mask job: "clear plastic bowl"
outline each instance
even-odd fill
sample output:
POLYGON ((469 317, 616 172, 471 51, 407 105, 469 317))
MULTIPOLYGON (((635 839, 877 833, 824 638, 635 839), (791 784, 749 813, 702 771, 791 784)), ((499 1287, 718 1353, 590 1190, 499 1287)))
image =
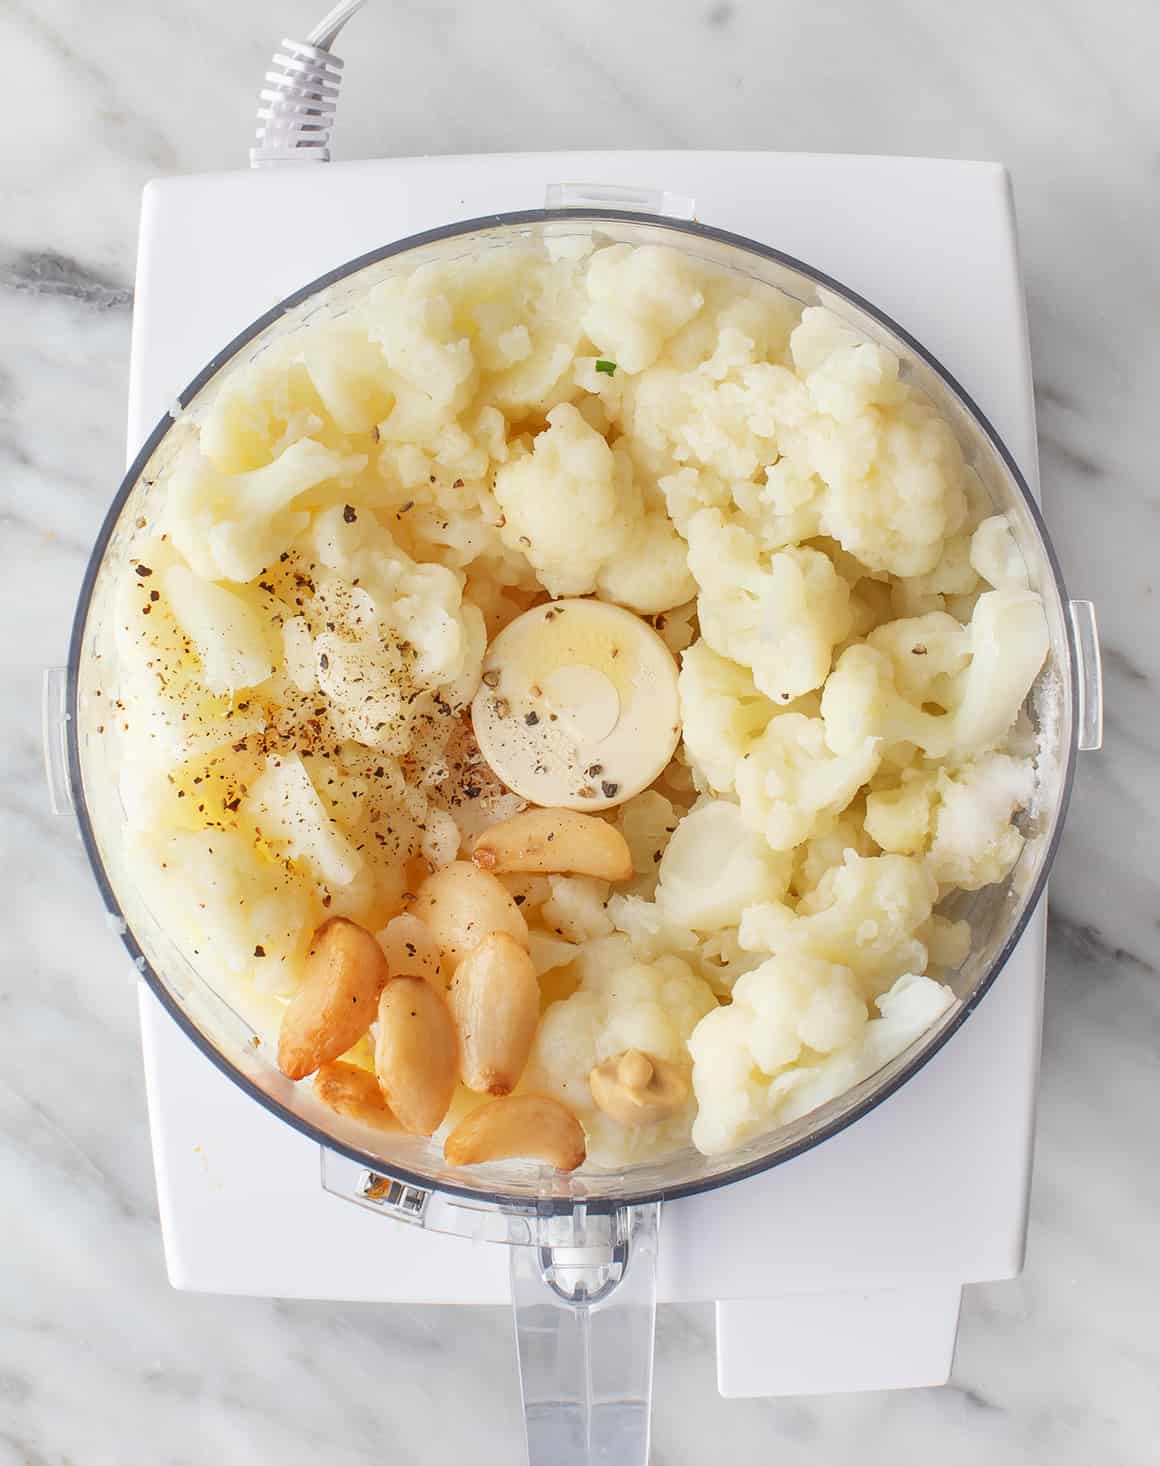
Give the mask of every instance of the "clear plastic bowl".
MULTIPOLYGON (((551 1281, 553 1250, 561 1238, 626 1258, 630 1240, 661 1201, 737 1182, 789 1159, 850 1125, 906 1082, 964 1024, 994 981, 1023 931, 1048 878, 1070 793, 1077 749, 1092 742, 1099 712, 1093 621, 1067 600, 1060 569, 1034 498, 1012 458, 982 413, 946 370, 897 324, 839 283, 773 249, 696 223, 596 209, 530 211, 459 224, 395 243, 344 264, 281 303, 225 347, 181 395, 181 419, 168 414, 151 434, 116 495, 95 546, 81 592, 71 644, 67 686, 67 762, 72 794, 95 877, 143 978, 194 1043, 251 1098, 325 1147, 336 1189, 354 1189, 358 1199, 432 1227, 541 1246, 541 1275, 551 1281), (822 304, 900 357, 905 378, 925 393, 950 424, 996 510, 1008 513, 1034 588, 1042 595, 1050 633, 1050 655, 1028 702, 1038 744, 1039 789, 1023 854, 1007 881, 961 900, 955 915, 968 915, 974 928, 971 955, 952 981, 959 1002, 905 1052, 861 1084, 812 1113, 724 1155, 707 1158, 690 1148, 655 1164, 561 1176, 529 1163, 510 1162, 469 1170, 448 1166, 437 1144, 411 1137, 381 1135, 323 1109, 306 1085, 291 1084, 214 985, 212 974, 192 970, 145 906, 124 865, 115 740, 95 736, 100 688, 108 699, 117 679, 109 627, 114 580, 125 574, 133 525, 155 492, 154 486, 233 366, 255 360, 271 343, 350 309, 379 280, 429 261, 460 258, 546 236, 588 235, 595 231, 616 242, 665 244, 782 291, 807 305, 822 304)), ((576 1301, 575 1279, 555 1294, 576 1301)), ((591 1303, 595 1274, 579 1285, 591 1303)))

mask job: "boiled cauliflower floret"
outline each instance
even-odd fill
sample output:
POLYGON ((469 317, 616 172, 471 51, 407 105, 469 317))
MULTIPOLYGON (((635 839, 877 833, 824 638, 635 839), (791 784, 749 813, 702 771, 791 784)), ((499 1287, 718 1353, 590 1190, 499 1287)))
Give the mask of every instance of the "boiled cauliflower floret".
POLYGON ((925 575, 909 577, 895 581, 891 590, 892 606, 896 617, 917 617, 929 612, 943 611, 950 605, 957 604, 982 588, 978 577, 970 561, 971 535, 957 534, 945 542, 942 555, 932 571, 925 575))
POLYGON ((276 460, 262 467, 232 475, 219 472, 209 460, 191 452, 182 459, 169 480, 163 521, 171 541, 196 573, 207 580, 248 581, 255 578, 276 561, 278 556, 309 523, 309 514, 295 503, 302 495, 329 480, 350 481, 367 463, 364 456, 340 454, 307 437, 290 445, 276 460))
POLYGON ((687 1111, 660 1125, 627 1130, 594 1106, 587 1079, 592 1067, 632 1047, 682 1066, 688 1065, 686 1042, 699 1020, 717 1004, 710 987, 679 958, 665 955, 650 963, 634 961, 626 938, 617 934, 586 945, 575 958, 581 985, 569 998, 551 1005, 542 1018, 524 1080, 527 1086, 556 1096, 582 1119, 589 1137, 589 1156, 596 1161, 634 1159, 672 1147, 688 1134, 690 1115, 687 1111))
MULTIPOLYGON (((793 999, 778 992, 770 1005, 776 1017, 764 1019, 773 1040, 768 1057, 761 1053, 762 1015, 757 1002, 747 1001, 743 1010, 733 1015, 743 985, 757 978, 763 967, 738 980, 733 1003, 702 1020, 689 1044, 694 1057, 694 1082, 699 1108, 693 1131, 693 1143, 706 1154, 719 1154, 777 1125, 787 1124, 849 1090, 898 1056, 956 1004, 951 990, 924 976, 904 974, 876 1000, 879 1016, 858 1024, 848 988, 839 976, 845 969, 818 964, 824 973, 821 1021, 813 1024, 824 1041, 842 1029, 858 1029, 850 1040, 825 1052, 796 1030, 811 1051, 771 1072, 765 1065, 791 1049, 795 1037, 793 999)), ((759 986, 776 991, 776 979, 766 979, 759 986)), ((798 966, 789 963, 790 982, 798 966)), ((777 971, 785 970, 778 959, 772 959, 777 971)))
POLYGON ((551 875, 549 879, 552 894, 540 907, 540 919, 549 932, 577 944, 608 935, 614 928, 607 909, 610 887, 608 882, 589 877, 551 875))
POLYGON ((898 673, 892 658, 870 645, 854 645, 843 653, 828 680, 821 698, 828 746, 837 754, 860 748, 867 738, 883 738, 889 742, 910 741, 932 758, 963 757, 982 751, 999 742, 1012 726, 1048 651, 1047 625, 1040 599, 1033 591, 990 591, 979 597, 969 628, 970 663, 961 677, 956 703, 949 712, 931 712, 909 700, 898 686, 898 673))
POLYGON ((872 407, 888 406, 902 399, 905 391, 898 386, 899 362, 894 354, 871 342, 824 307, 807 307, 789 338, 791 357, 816 410, 840 421, 851 421, 865 414, 872 407))
POLYGON ((706 788, 724 793, 733 791, 736 764, 744 756, 754 738, 767 726, 777 707, 756 688, 751 671, 719 655, 702 638, 682 654, 679 687, 684 747, 691 764, 706 788))
POLYGON ((201 679, 211 692, 231 694, 239 689, 256 686, 274 673, 272 618, 263 615, 253 597, 201 579, 182 565, 173 565, 161 576, 161 585, 178 625, 191 642, 201 664, 201 679))
POLYGON ((719 510, 709 509, 697 513, 688 525, 689 565, 700 588, 697 605, 703 637, 716 652, 751 669, 757 688, 781 705, 821 686, 829 671, 833 649, 850 631, 849 587, 823 553, 805 547, 777 550, 764 561, 751 534, 739 523, 726 523, 719 510))
POLYGON ((623 372, 639 373, 655 361, 673 335, 696 316, 704 302, 702 268, 679 251, 659 246, 633 247, 621 244, 598 250, 591 258, 586 279, 589 305, 584 317, 584 329, 603 357, 612 359, 623 372))
POLYGON ((1013 815, 1032 801, 1035 780, 1031 761, 1002 754, 993 754, 956 769, 940 771, 928 865, 938 882, 971 891, 1002 880, 1017 861, 1025 840, 1011 822, 1013 815))
POLYGON ((750 828, 761 833, 774 850, 790 851, 803 841, 824 832, 874 773, 880 758, 875 737, 868 737, 836 754, 827 746, 825 726, 821 719, 785 712, 773 718, 736 765, 735 782, 742 815, 750 828))
POLYGON ((324 911, 307 877, 276 861, 255 860, 251 838, 235 830, 213 829, 152 835, 130 847, 130 861, 143 898, 153 916, 196 969, 213 979, 227 974, 251 976, 262 990, 288 993, 293 991, 310 938, 324 911))
POLYGON ((632 488, 630 459, 614 453, 600 433, 591 428, 574 405, 562 404, 548 414, 549 427, 535 438, 531 453, 501 466, 496 475, 495 496, 507 520, 502 535, 507 545, 522 548, 544 586, 555 596, 584 595, 595 590, 599 571, 627 545, 639 513, 639 502, 632 488))
POLYGON ((654 615, 690 601, 697 591, 696 583, 689 569, 687 546, 664 513, 655 510, 641 517, 622 549, 599 570, 596 586, 602 598, 630 607, 641 614, 654 615))
POLYGON ((885 852, 912 856, 925 850, 931 834, 933 807, 937 798, 939 778, 936 771, 924 769, 902 770, 898 785, 873 791, 866 796, 865 830, 885 852))
POLYGON ((693 1127, 693 1143, 706 1154, 714 1154, 744 1141, 773 1123, 769 1080, 795 1063, 806 1051, 824 1055, 856 1045, 866 1027, 868 1011, 855 975, 846 968, 815 959, 774 957, 736 979, 730 1004, 707 1013, 689 1039, 698 1112, 693 1127))
POLYGON ((300 756, 269 756, 264 772, 251 787, 242 807, 245 817, 253 823, 266 843, 289 859, 301 861, 322 883, 342 887, 352 882, 364 862, 351 841, 344 835, 320 797, 300 756))
POLYGON ((969 552, 970 565, 980 578, 996 589, 1019 589, 1028 587, 1028 573, 1026 564, 1016 543, 1007 516, 995 515, 986 519, 976 528, 970 541, 969 552))
POLYGON ((792 866, 791 857, 771 849, 764 839, 747 826, 740 807, 725 800, 711 799, 698 805, 680 821, 661 859, 656 901, 668 920, 704 932, 736 926, 745 907, 783 896, 787 888, 792 866))
POLYGON ((864 812, 857 798, 828 828, 797 846, 793 852, 794 869, 791 881, 791 890, 796 897, 800 898, 814 891, 828 872, 845 864, 848 852, 860 856, 870 856, 878 853, 877 843, 863 824, 864 812))
POLYGON ((922 861, 894 854, 862 858, 850 853, 843 864, 826 873, 816 888, 799 901, 796 911, 779 902, 753 906, 745 911, 740 926, 740 944, 748 950, 814 957, 852 968, 873 996, 896 977, 907 971, 924 971, 928 954, 916 932, 930 917, 939 886, 922 861))
POLYGON ((433 264, 378 283, 359 314, 369 337, 382 352, 384 363, 383 380, 394 400, 390 411, 377 426, 383 440, 422 443, 428 441, 471 402, 479 376, 470 341, 458 321, 445 287, 448 278, 445 266, 433 264))

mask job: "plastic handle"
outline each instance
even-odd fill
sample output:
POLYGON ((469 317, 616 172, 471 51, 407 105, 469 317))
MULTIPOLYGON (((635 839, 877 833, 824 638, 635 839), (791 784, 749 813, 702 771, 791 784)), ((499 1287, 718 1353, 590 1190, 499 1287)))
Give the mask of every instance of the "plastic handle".
POLYGON ((1080 751, 1097 750, 1103 745, 1103 709, 1102 664, 1097 622, 1093 603, 1086 600, 1071 600, 1067 605, 1072 630, 1078 673, 1078 715, 1077 746, 1080 751))
POLYGON ((549 209, 611 209, 665 216, 680 220, 692 220, 695 216, 695 200, 691 197, 664 190, 614 184, 574 183, 555 183, 546 187, 545 206, 549 209))
POLYGON ((655 1321, 655 1287, 660 1205, 653 1205, 590 1216, 582 1205, 569 1213, 539 1217, 534 1245, 511 1247, 512 1296, 530 1466, 646 1466, 649 1450, 655 1321))
POLYGON ((67 726, 69 719, 67 708, 67 669, 53 668, 44 671, 42 693, 42 733, 46 780, 52 813, 56 815, 66 815, 74 812, 75 804, 68 767, 67 746, 67 726))

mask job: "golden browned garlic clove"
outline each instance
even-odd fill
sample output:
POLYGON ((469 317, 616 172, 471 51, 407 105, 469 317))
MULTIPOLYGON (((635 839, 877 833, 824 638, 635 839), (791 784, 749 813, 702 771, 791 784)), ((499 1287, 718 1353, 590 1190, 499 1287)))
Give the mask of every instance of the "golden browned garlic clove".
POLYGON ((522 1093, 490 1101, 467 1115, 447 1138, 444 1147, 445 1158, 454 1165, 470 1165, 504 1159, 527 1159, 540 1160, 564 1172, 575 1170, 586 1157, 584 1129, 570 1110, 551 1097, 534 1093, 522 1093))
POLYGON ((497 878, 467 861, 456 861, 436 870, 421 883, 410 911, 430 932, 448 964, 453 968, 491 932, 506 932, 524 947, 528 945, 527 924, 511 895, 497 878))
POLYGON ((286 1076, 297 1081, 349 1050, 368 1029, 375 1016, 375 1004, 388 976, 388 965, 373 934, 346 918, 332 918, 316 930, 300 984, 282 1018, 278 1047, 278 1066, 286 1076))
POLYGON ((626 1128, 658 1123, 683 1109, 690 1097, 690 1087, 687 1075, 679 1065, 635 1049, 629 1049, 593 1068, 589 1075, 589 1086, 596 1106, 626 1128))
POLYGON ((627 880, 634 874, 630 850, 621 832, 601 818, 565 808, 532 808, 488 829, 477 840, 471 858, 482 870, 499 872, 564 873, 587 875, 614 882, 627 880))
POLYGON ((513 1089, 523 1071, 534 1039, 540 1011, 540 991, 533 962, 525 949, 506 932, 491 933, 459 963, 449 990, 449 1004, 459 1032, 462 1083, 475 1092, 504 1096, 513 1089))
POLYGON ((459 1059, 456 1029, 445 999, 430 983, 419 977, 403 976, 389 980, 380 997, 374 1067, 383 1095, 404 1129, 413 1134, 430 1135, 437 1129, 449 1109, 458 1078, 459 1059))
POLYGON ((387 1103, 375 1075, 357 1065, 340 1060, 325 1064, 316 1073, 313 1088, 315 1094, 323 1104, 336 1113, 386 1131, 399 1131, 400 1125, 387 1103))
POLYGON ((429 928, 413 912, 406 912, 394 917, 376 936, 387 962, 391 976, 421 976, 442 992, 446 990, 447 980, 439 948, 429 928))

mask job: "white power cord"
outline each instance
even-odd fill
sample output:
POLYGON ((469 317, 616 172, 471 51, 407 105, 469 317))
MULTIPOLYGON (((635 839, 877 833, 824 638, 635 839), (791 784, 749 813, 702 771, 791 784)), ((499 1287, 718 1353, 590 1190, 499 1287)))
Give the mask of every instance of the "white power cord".
POLYGON ((267 86, 260 92, 256 146, 249 151, 252 168, 278 163, 331 160, 329 146, 344 62, 330 53, 330 48, 349 19, 362 7, 366 0, 342 0, 311 31, 304 43, 284 38, 266 76, 267 86))

